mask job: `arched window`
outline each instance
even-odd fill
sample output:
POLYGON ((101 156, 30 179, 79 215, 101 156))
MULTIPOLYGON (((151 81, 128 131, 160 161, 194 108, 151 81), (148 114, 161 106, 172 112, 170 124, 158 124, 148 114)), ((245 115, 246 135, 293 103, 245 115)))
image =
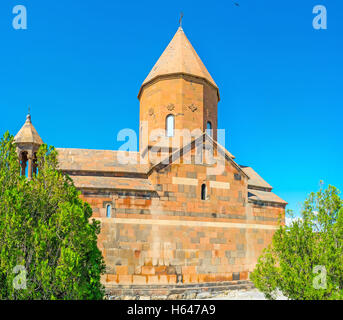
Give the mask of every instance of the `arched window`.
POLYGON ((36 176, 38 175, 38 168, 37 159, 37 155, 38 154, 34 153, 34 158, 32 164, 33 175, 36 176))
POLYGON ((111 218, 111 206, 109 203, 106 207, 106 216, 107 218, 111 218))
POLYGON ((166 119, 166 133, 167 137, 173 137, 174 135, 174 128, 175 124, 174 117, 173 115, 168 115, 166 119))
POLYGON ((20 163, 21 171, 21 175, 24 176, 28 177, 28 155, 26 151, 20 153, 20 163))
POLYGON ((206 200, 206 184, 202 184, 201 189, 201 200, 206 200))
POLYGON ((212 131, 212 125, 210 121, 208 121, 207 124, 207 134, 212 137, 212 133, 213 129, 212 131))

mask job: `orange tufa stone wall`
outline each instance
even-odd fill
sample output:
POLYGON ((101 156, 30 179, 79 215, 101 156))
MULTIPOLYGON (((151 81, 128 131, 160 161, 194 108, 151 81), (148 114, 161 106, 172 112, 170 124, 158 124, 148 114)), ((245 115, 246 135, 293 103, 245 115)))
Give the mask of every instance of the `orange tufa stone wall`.
POLYGON ((140 133, 139 152, 131 152, 132 158, 143 160, 138 163, 126 165, 117 160, 120 152, 95 150, 59 149, 59 162, 63 171, 71 175, 75 184, 82 192, 82 196, 93 208, 94 217, 100 220, 102 227, 99 242, 107 267, 103 280, 108 289, 121 295, 128 293, 136 286, 147 287, 167 287, 167 293, 179 287, 195 284, 199 287, 203 284, 223 283, 248 280, 261 252, 270 242, 280 220, 284 221, 286 202, 271 192, 272 188, 251 168, 238 165, 231 154, 217 143, 218 128, 217 107, 220 97, 218 88, 180 27, 173 39, 141 86, 138 96, 140 103, 140 133), (216 172, 218 162, 196 161, 199 152, 202 159, 206 158, 213 151, 213 159, 218 160, 221 154, 224 169, 216 172), (172 134, 165 128, 168 114, 174 117, 174 129, 172 134), (155 161, 150 151, 159 144, 155 155, 161 157, 155 161), (165 165, 163 158, 172 155, 179 154, 165 165), (109 203, 112 209, 111 217, 106 217, 106 208, 109 203), (151 133, 157 130, 161 131, 157 136, 162 140, 156 141, 151 133), (205 199, 201 199, 203 184, 206 188, 205 199), (207 122, 211 122, 212 132, 207 131, 207 122), (129 291, 119 292, 123 286, 129 291))
POLYGON ((134 191, 84 190, 82 197, 92 206, 95 218, 101 221, 102 228, 99 240, 99 246, 103 253, 108 270, 103 280, 107 287, 122 285, 170 285, 230 281, 235 280, 247 280, 256 263, 258 257, 265 246, 269 244, 280 219, 284 219, 284 205, 270 204, 257 204, 248 200, 248 178, 234 163, 227 161, 223 175, 207 175, 208 165, 182 164, 171 164, 151 173, 149 179, 154 186, 156 193, 134 191), (207 189, 206 200, 201 200, 201 185, 206 183, 207 189), (112 204, 112 218, 106 218, 106 204, 112 204))

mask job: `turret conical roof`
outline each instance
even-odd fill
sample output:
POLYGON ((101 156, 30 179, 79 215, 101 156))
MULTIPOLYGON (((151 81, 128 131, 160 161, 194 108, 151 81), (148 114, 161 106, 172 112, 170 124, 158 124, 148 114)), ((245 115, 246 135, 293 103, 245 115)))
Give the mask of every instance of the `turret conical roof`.
POLYGON ((28 113, 25 124, 23 126, 17 134, 14 139, 15 143, 20 144, 27 144, 42 145, 43 143, 42 139, 41 139, 33 125, 32 126, 31 117, 28 113))

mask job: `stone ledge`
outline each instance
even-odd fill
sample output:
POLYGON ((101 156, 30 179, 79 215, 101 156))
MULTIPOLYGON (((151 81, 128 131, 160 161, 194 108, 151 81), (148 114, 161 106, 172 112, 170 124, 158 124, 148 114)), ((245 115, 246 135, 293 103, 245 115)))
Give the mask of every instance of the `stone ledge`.
POLYGON ((149 300, 158 300, 197 299, 204 299, 217 296, 231 290, 235 290, 250 289, 254 288, 252 282, 245 280, 213 283, 189 284, 169 285, 114 285, 106 287, 106 294, 105 298, 109 300, 142 300, 140 299, 149 300))

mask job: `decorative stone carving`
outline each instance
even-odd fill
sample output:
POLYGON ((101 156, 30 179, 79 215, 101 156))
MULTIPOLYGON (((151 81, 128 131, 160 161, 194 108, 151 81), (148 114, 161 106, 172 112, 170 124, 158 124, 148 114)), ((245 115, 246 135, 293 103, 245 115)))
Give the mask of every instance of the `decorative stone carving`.
POLYGON ((154 110, 155 109, 151 108, 149 110, 149 116, 153 116, 154 114, 154 110))
POLYGON ((173 104, 169 104, 168 103, 167 108, 169 111, 173 111, 175 109, 175 105, 173 104))
POLYGON ((197 106, 196 106, 193 104, 189 105, 188 108, 193 112, 194 112, 198 109, 197 106))

